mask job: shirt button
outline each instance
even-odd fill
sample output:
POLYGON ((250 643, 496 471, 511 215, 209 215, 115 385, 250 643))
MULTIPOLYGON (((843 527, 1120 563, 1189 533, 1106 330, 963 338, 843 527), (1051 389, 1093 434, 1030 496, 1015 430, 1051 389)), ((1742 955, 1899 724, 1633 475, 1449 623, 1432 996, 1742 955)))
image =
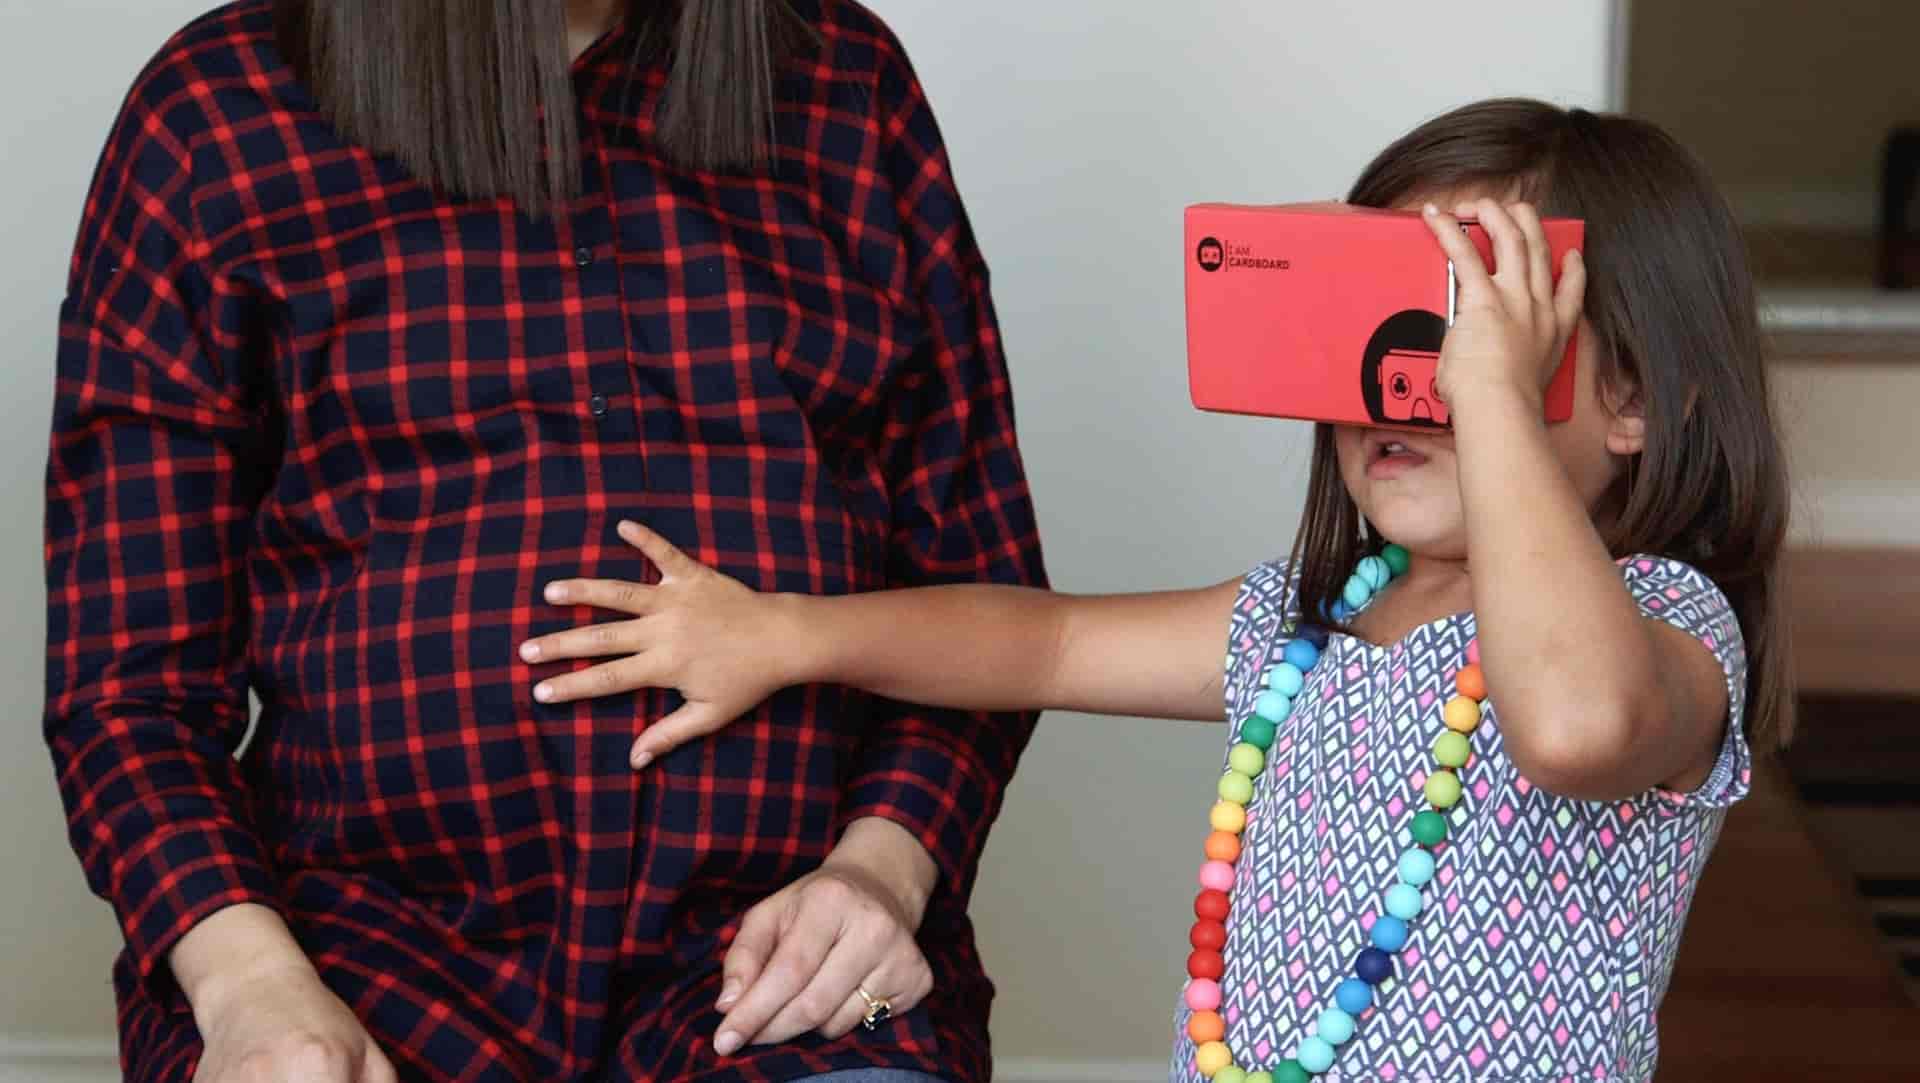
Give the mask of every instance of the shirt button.
POLYGON ((608 413, 609 405, 606 396, 595 394, 589 400, 589 407, 592 414, 595 418, 602 418, 608 413))
POLYGON ((595 256, 593 250, 583 245, 575 250, 574 257, 577 266, 583 268, 590 266, 594 262, 595 256))

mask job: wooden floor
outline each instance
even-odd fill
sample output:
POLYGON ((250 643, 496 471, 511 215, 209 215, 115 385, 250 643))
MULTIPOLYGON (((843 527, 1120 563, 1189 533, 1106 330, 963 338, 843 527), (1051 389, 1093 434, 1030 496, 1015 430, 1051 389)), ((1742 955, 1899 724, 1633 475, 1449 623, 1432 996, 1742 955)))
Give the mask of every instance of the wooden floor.
MULTIPOLYGON (((1810 1080, 1840 1083, 1920 1082, 1920 1012, 1905 989, 1888 942, 1877 933, 1857 888, 1862 862, 1902 860, 1899 845, 1881 845, 1873 834, 1889 816, 1872 817, 1872 802, 1855 802, 1843 816, 1802 803, 1785 765, 1775 761, 1758 776, 1752 797, 1735 808, 1698 891, 1672 985, 1661 1014, 1662 1052, 1658 1083, 1767 1083, 1810 1080)), ((1900 776, 1914 760, 1913 744, 1920 735, 1920 552, 1799 553, 1790 564, 1800 678, 1810 693, 1807 735, 1787 759, 1804 781, 1900 776), (1816 731, 1823 713, 1838 719, 1831 702, 1869 691, 1878 697, 1879 713, 1852 712, 1854 733, 1837 721, 1825 736, 1816 731)))

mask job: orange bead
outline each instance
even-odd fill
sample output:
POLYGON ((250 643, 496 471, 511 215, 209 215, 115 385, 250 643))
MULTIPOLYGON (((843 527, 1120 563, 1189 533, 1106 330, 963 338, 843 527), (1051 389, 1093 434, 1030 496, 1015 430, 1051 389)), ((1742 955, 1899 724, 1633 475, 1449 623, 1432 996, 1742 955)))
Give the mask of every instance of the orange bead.
POLYGON ((1230 863, 1237 861, 1241 851, 1241 842, 1236 835, 1223 831, 1214 831, 1205 840, 1205 853, 1208 859, 1230 863))
POLYGON ((1456 685, 1460 695, 1477 700, 1486 698, 1486 686, 1483 672, 1479 664, 1470 664, 1460 670, 1456 678, 1456 685))
POLYGON ((1224 1040, 1224 1018, 1217 1012, 1196 1012, 1191 1015, 1188 1027, 1188 1035, 1197 1045, 1224 1040))

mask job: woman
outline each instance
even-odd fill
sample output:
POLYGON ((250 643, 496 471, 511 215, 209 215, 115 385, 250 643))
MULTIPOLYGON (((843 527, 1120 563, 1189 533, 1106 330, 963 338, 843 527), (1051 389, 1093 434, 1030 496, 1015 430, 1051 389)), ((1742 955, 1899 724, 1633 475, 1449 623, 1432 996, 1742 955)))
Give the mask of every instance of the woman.
POLYGON ((979 853, 1032 717, 927 713, 819 687, 774 700, 752 724, 635 770, 627 754, 638 730, 675 710, 663 697, 536 698, 529 689, 566 669, 515 655, 516 644, 593 617, 541 591, 554 579, 657 579, 612 527, 633 516, 760 589, 831 593, 963 578, 1038 584, 1043 576, 987 283, 927 104, 896 40, 850 0, 574 0, 239 0, 177 35, 137 81, 103 155, 84 216, 64 307, 48 492, 49 737, 80 858, 128 937, 116 974, 124 1068, 130 1081, 795 1079, 844 1070, 969 1082, 987 1076, 986 983, 964 912, 979 853), (263 710, 241 757, 252 692, 263 710))

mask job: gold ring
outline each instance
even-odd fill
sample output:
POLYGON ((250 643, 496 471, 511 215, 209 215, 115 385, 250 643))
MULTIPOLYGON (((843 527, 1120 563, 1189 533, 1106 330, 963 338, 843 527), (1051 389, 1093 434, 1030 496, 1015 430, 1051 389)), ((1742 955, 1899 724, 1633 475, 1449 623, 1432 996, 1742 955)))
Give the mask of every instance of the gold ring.
POLYGON ((874 996, 863 986, 858 986, 855 990, 868 1007, 862 1021, 862 1026, 869 1031, 873 1031, 892 1017, 892 1009, 888 998, 874 996))

